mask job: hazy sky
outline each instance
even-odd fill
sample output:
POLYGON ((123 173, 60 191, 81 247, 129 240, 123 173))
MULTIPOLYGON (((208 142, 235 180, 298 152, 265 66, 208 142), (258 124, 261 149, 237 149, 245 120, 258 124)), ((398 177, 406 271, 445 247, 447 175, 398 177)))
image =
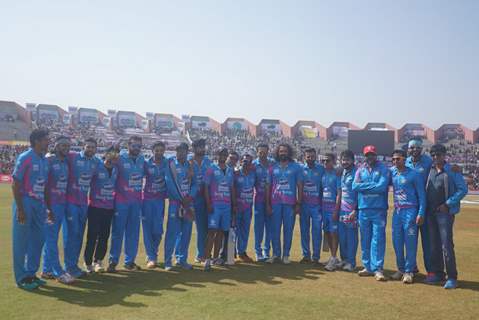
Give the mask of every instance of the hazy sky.
POLYGON ((474 129, 479 128, 479 0, 346 1, 205 1, 22 1, 0 0, 1 23, 0 32, 0 100, 57 104, 63 106, 95 107, 105 111, 110 108, 133 110, 143 114, 148 111, 181 114, 208 115, 222 122, 228 116, 244 117, 256 123, 262 118, 279 118, 292 125, 299 119, 315 120, 328 127, 332 121, 349 121, 361 126, 370 121, 387 122, 397 127, 406 122, 423 122, 435 129, 442 123, 462 123, 474 129))

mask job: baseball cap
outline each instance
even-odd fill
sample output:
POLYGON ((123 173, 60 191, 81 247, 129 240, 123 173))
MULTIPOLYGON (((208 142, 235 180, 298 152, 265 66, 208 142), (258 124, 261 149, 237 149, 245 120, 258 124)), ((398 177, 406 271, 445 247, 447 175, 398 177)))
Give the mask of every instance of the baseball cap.
POLYGON ((363 148, 363 154, 366 155, 369 153, 377 154, 376 147, 372 145, 368 145, 363 148))

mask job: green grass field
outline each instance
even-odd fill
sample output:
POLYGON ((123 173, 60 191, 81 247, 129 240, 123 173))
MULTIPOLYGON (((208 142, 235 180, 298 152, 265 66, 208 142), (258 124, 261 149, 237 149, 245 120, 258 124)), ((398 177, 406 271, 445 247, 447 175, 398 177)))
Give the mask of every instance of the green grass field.
MULTIPOLYGON (((0 292, 0 314, 2 319, 180 319, 333 319, 479 319, 479 205, 466 205, 456 220, 455 231, 456 251, 460 282, 460 290, 446 291, 441 287, 422 284, 423 276, 419 275, 415 284, 409 286, 391 281, 380 283, 371 278, 359 278, 356 274, 336 271, 332 273, 307 265, 296 263, 301 257, 299 239, 299 227, 297 223, 291 258, 295 262, 290 265, 275 265, 245 264, 222 268, 206 273, 197 266, 192 271, 165 272, 161 270, 95 275, 76 282, 73 286, 63 286, 51 280, 47 286, 34 292, 26 292, 16 288, 13 278, 11 260, 11 195, 9 186, 0 184, 0 271, 3 279, 0 292)), ((394 255, 391 242, 391 232, 389 227, 387 235, 386 273, 390 274, 395 270, 394 255)), ((143 263, 145 256, 141 242, 137 263, 143 263)), ((422 259, 418 259, 420 269, 424 271, 422 259)), ((159 255, 163 258, 163 242, 159 255)), ((193 257, 194 244, 189 249, 193 257)), ((328 257, 324 252, 322 260, 328 257)), ((193 234, 192 245, 196 241, 193 234)))

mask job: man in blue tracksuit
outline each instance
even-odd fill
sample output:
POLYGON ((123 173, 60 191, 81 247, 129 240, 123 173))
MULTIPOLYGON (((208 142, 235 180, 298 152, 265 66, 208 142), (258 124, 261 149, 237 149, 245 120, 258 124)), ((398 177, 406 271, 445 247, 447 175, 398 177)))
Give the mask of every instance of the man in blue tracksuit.
POLYGON ((59 231, 65 220, 67 209, 67 186, 69 171, 67 159, 70 149, 70 138, 61 136, 56 139, 53 153, 46 156, 49 166, 49 174, 46 195, 46 204, 49 211, 51 211, 55 218, 53 222, 46 225, 45 234, 46 235, 43 257, 44 257, 43 270, 41 277, 45 279, 57 279, 60 283, 69 284, 73 282, 74 278, 64 270, 60 263, 59 258, 58 245, 59 231))
POLYGON ((323 189, 322 186, 322 180, 324 172, 324 167, 316 162, 317 154, 314 148, 305 149, 304 158, 305 156, 305 163, 303 167, 303 203, 301 208, 300 221, 301 241, 302 253, 303 257, 300 263, 311 263, 309 262, 319 263, 321 246, 321 236, 322 218, 321 205, 323 189), (312 239, 312 259, 311 261, 310 239, 312 239))
POLYGON ((193 168, 196 175, 196 180, 198 191, 196 194, 194 201, 195 216, 195 220, 197 235, 197 245, 196 243, 197 251, 195 261, 197 263, 203 262, 205 258, 205 253, 206 239, 208 231, 208 214, 204 197, 204 177, 208 168, 211 166, 212 162, 205 154, 206 150, 206 142, 204 139, 200 139, 193 142, 192 146, 193 150, 193 156, 189 161, 193 168))
POLYGON ((352 186, 353 190, 358 192, 358 200, 360 231, 361 237, 362 261, 364 268, 357 273, 361 276, 370 276, 374 275, 377 281, 385 281, 383 270, 385 251, 385 231, 387 219, 388 199, 389 172, 386 166, 377 160, 377 154, 375 146, 369 145, 363 148, 363 153, 366 157, 366 161, 357 171, 352 186))
POLYGON ((147 161, 145 161, 145 183, 143 189, 142 223, 143 231, 143 236, 147 260, 147 268, 152 269, 156 268, 157 264, 158 249, 163 235, 163 228, 165 205, 165 200, 167 196, 167 189, 165 181, 165 176, 168 169, 168 161, 164 156, 165 144, 160 141, 153 144, 152 148, 153 156, 147 161))
POLYGON ((177 152, 176 157, 169 159, 168 167, 166 173, 166 181, 169 199, 167 230, 165 240, 165 270, 169 271, 173 268, 172 261, 172 256, 175 251, 176 255, 176 262, 178 266, 188 270, 193 267, 187 262, 188 256, 188 252, 192 229, 192 223, 194 216, 194 209, 193 202, 198 190, 196 179, 197 174, 195 173, 192 165, 187 161, 188 147, 187 143, 181 143, 176 149, 177 152))
MULTIPOLYGON (((409 141, 408 146, 408 153, 409 155, 406 161, 406 166, 416 170, 419 174, 423 182, 424 188, 432 165, 432 159, 427 155, 422 153, 423 148, 422 145, 422 139, 416 138, 409 141)), ((427 225, 427 221, 426 219, 423 224, 419 228, 419 232, 421 236, 421 242, 423 254, 423 259, 425 268, 427 273, 431 274, 430 259, 431 254, 429 242, 430 242, 427 225)), ((427 214, 423 217, 427 219, 427 214)), ((415 270, 416 273, 419 270, 415 270)))
MULTIPOLYGON (((48 162, 44 156, 48 149, 49 139, 47 130, 37 129, 32 131, 30 138, 31 148, 18 156, 13 174, 13 179, 12 190, 14 199, 13 208, 13 237, 12 241, 13 247, 13 265, 15 281, 18 287, 27 290, 33 290, 47 282, 36 277, 36 273, 40 265, 41 254, 44 241, 45 223, 47 220, 47 211, 45 205, 45 188, 48 178, 48 162)), ((54 218, 53 214, 49 211, 48 216, 49 221, 53 222, 54 218)))
POLYGON ((426 279, 426 283, 435 284, 444 280, 445 276, 444 269, 444 264, 447 274, 447 280, 444 286, 445 289, 453 289, 457 287, 457 272, 453 239, 453 228, 455 216, 460 210, 460 201, 464 198, 467 193, 467 186, 461 173, 450 165, 445 161, 446 153, 446 149, 444 145, 439 144, 431 147, 430 152, 434 162, 427 180, 426 187, 426 197, 427 201, 426 210, 428 230, 430 235, 431 255, 431 269, 432 275, 428 275, 426 279))
POLYGON ((138 251, 138 247, 140 228, 140 220, 142 204, 142 192, 144 173, 145 159, 141 153, 142 143, 142 138, 138 136, 131 136, 128 141, 128 152, 121 152, 117 163, 118 173, 116 183, 115 206, 116 211, 112 221, 111 244, 109 261, 109 265, 107 271, 111 273, 116 272, 116 267, 119 261, 123 244, 123 238, 125 241, 124 249, 125 255, 124 266, 126 270, 133 271, 142 269, 135 262, 136 256, 138 251))
POLYGON ((267 179, 273 160, 268 158, 269 148, 267 144, 259 144, 256 149, 258 158, 253 161, 256 175, 254 201, 254 226, 255 248, 256 261, 263 262, 270 258, 272 217, 266 210, 266 193, 267 179))
POLYGON ((406 152, 402 150, 395 150, 392 155, 393 166, 391 169, 391 183, 393 187, 394 199, 394 206, 395 208, 392 221, 392 232, 393 244, 396 256, 396 261, 398 270, 391 278, 395 280, 402 280, 404 284, 409 284, 413 282, 414 271, 416 267, 417 241, 418 226, 424 224, 425 208, 425 194, 423 181, 419 173, 415 170, 405 166, 406 152), (406 250, 406 258, 404 255, 404 247, 406 250))
POLYGON ((352 189, 352 184, 356 174, 357 169, 354 163, 355 159, 354 154, 351 150, 345 150, 340 154, 340 159, 343 169, 341 177, 341 202, 338 227, 341 260, 344 261, 343 270, 351 272, 356 268, 356 256, 358 245, 358 219, 357 215, 358 207, 358 197, 357 192, 352 189))

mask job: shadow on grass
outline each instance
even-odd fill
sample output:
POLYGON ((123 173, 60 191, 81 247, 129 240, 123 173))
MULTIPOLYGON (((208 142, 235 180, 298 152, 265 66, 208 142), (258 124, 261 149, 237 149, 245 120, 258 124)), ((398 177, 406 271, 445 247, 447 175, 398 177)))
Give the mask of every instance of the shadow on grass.
POLYGON ((115 305, 120 305, 128 307, 146 307, 147 304, 125 301, 129 296, 137 294, 148 296, 160 296, 163 291, 185 292, 190 288, 204 288, 211 284, 234 287, 238 284, 256 284, 261 283, 271 285, 281 284, 285 280, 316 280, 322 272, 319 268, 308 265, 294 263, 290 265, 243 264, 227 267, 216 268, 210 272, 205 272, 196 266, 193 270, 185 270, 175 269, 175 271, 167 272, 161 270, 129 272, 121 271, 115 274, 94 274, 76 282, 70 286, 57 285, 53 286, 47 285, 34 292, 37 294, 52 297, 64 302, 89 307, 105 307, 115 305))

